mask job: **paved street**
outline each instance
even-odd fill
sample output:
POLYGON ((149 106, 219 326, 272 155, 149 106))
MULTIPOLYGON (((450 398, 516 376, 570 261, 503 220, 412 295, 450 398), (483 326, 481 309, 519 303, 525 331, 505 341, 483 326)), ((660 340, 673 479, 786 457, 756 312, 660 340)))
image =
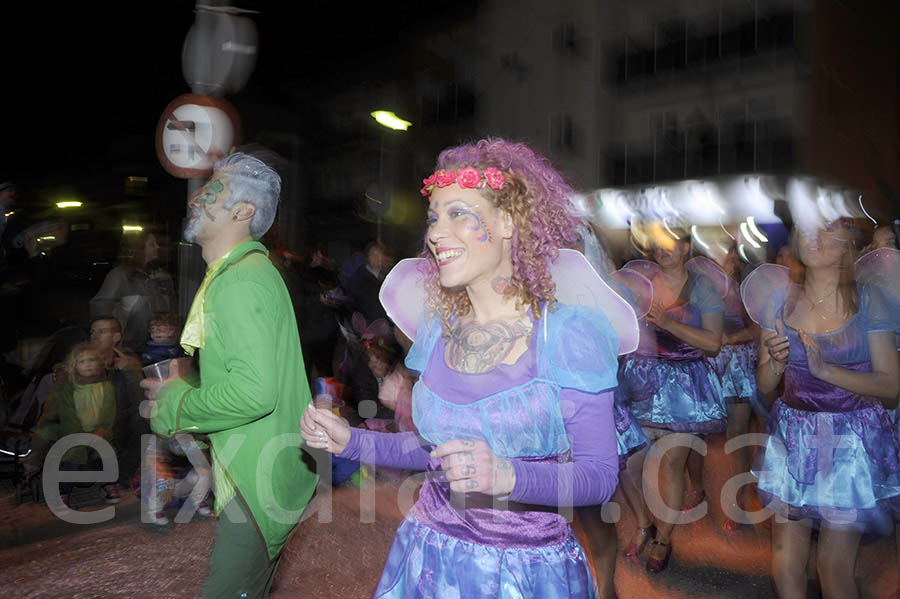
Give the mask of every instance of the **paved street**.
MULTIPOLYGON (((198 596, 212 539, 213 521, 201 519, 160 528, 140 522, 139 503, 131 492, 125 492, 112 521, 94 526, 69 525, 55 518, 46 506, 29 503, 16 506, 10 487, 4 480, 0 529, 0 590, 6 598, 124 598, 191 599, 198 596)), ((273 599, 294 598, 369 597, 380 572, 395 528, 400 519, 396 483, 380 479, 375 485, 375 523, 360 523, 360 490, 351 487, 334 489, 331 523, 320 523, 315 516, 302 523, 287 546, 272 595, 273 599)), ((770 536, 766 524, 729 535, 721 531, 721 514, 713 508, 713 513, 698 522, 678 528, 674 541, 675 553, 666 572, 651 576, 643 568, 619 559, 616 573, 618 594, 622 599, 663 598, 741 598, 766 599, 774 597, 768 577, 770 536)), ((895 549, 892 537, 865 544, 856 567, 864 598, 896 598, 897 582, 895 549)), ((104 507, 95 489, 78 489, 75 509, 93 510, 104 507)), ((714 474, 722 464, 714 446, 707 463, 707 486, 717 492, 721 481, 714 474)), ((620 548, 634 528, 624 503, 618 531, 620 548)))

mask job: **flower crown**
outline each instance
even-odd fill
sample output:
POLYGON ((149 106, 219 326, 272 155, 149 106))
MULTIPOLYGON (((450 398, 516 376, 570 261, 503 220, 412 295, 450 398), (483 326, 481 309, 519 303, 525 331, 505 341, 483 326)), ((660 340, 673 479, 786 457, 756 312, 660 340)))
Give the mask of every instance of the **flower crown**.
POLYGON ((469 166, 454 170, 447 171, 442 168, 423 180, 424 185, 420 191, 423 196, 428 196, 436 186, 442 188, 456 183, 462 188, 483 188, 487 186, 495 190, 503 190, 505 182, 505 176, 500 170, 494 167, 487 167, 482 173, 474 167, 469 166))

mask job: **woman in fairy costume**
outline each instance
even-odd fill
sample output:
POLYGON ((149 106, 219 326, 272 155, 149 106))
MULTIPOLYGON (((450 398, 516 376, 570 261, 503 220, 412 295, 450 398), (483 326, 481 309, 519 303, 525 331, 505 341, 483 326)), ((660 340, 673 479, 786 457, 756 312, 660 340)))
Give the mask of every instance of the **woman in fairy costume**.
POLYGON ((770 411, 767 429, 769 436, 762 458, 754 470, 758 477, 757 493, 764 504, 778 515, 773 524, 772 576, 780 598, 806 597, 807 567, 814 527, 819 528, 816 563, 820 582, 825 598, 851 599, 859 595, 854 579, 855 557, 864 531, 891 533, 890 511, 900 496, 900 463, 898 459, 898 441, 886 409, 896 407, 900 378, 894 335, 897 325, 897 279, 900 274, 900 263, 888 248, 869 254, 854 268, 855 249, 862 245, 860 230, 847 218, 794 233, 793 246, 806 271, 801 284, 792 284, 787 268, 769 264, 760 266, 744 280, 741 290, 747 312, 762 328, 756 381, 762 394, 771 394, 784 379, 784 390, 770 411))
MULTIPOLYGON (((667 227, 665 231, 658 226, 652 244, 653 261, 630 261, 624 268, 637 270, 651 280, 653 287, 653 305, 642 324, 641 347, 621 362, 618 390, 629 404, 633 417, 642 425, 650 441, 660 441, 663 452, 660 458, 658 477, 645 472, 646 449, 632 455, 622 476, 622 489, 635 515, 637 528, 626 550, 626 556, 636 561, 649 543, 646 570, 655 573, 666 568, 672 549, 672 537, 684 493, 684 473, 695 435, 725 432, 726 410, 719 381, 705 358, 718 352, 722 339, 723 303, 715 283, 701 271, 687 266, 691 247, 690 238, 686 231, 667 227), (646 502, 650 497, 662 500, 662 505, 651 506, 646 502)), ((695 505, 703 501, 702 482, 694 479, 692 493, 695 505)))
POLYGON ((615 384, 617 353, 636 347, 638 325, 632 308, 595 275, 582 255, 562 248, 573 243, 576 223, 565 209, 571 190, 550 164, 526 146, 496 138, 444 150, 422 191, 429 203, 425 247, 421 259, 401 261, 385 280, 380 297, 390 317, 414 341, 405 363, 421 375, 413 390, 413 417, 419 433, 387 434, 351 429, 327 411, 311 409, 304 414, 300 431, 309 446, 358 459, 361 447, 374 446, 375 455, 364 458, 378 464, 429 471, 417 502, 399 528, 374 596, 379 597, 595 597, 597 591, 584 555, 559 507, 605 503, 616 488, 617 458, 611 391, 615 384))

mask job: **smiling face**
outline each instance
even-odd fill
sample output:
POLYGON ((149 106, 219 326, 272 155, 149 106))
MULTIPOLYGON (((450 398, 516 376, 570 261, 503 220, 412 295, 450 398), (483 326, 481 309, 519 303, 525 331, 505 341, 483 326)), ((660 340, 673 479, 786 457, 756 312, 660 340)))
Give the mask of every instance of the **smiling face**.
POLYGON ((189 242, 203 245, 203 242, 215 238, 217 234, 226 224, 229 219, 229 210, 224 207, 230 195, 226 184, 227 176, 220 173, 215 173, 210 180, 193 195, 188 204, 189 208, 189 220, 184 232, 184 239, 189 242))
POLYGON ((497 209, 475 189, 460 188, 457 184, 434 189, 430 197, 428 213, 427 245, 437 263, 441 285, 447 289, 483 283, 490 284, 495 277, 501 276, 508 277, 512 271, 508 241, 512 235, 512 218, 497 209))
POLYGON ((798 232, 796 240, 798 253, 800 260, 805 266, 815 268, 841 267, 849 248, 848 234, 837 223, 811 232, 798 232))

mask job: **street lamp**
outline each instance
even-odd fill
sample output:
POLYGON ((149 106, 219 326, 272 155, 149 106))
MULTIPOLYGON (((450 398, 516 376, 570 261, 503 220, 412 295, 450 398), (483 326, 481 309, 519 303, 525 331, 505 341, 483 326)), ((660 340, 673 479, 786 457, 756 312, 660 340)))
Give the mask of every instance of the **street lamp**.
POLYGON ((57 202, 56 206, 59 208, 64 208, 81 207, 83 202, 77 201, 60 201, 62 202, 57 202))
MULTIPOLYGON (((382 130, 380 138, 379 171, 379 179, 377 188, 367 190, 366 198, 377 217, 377 226, 376 235, 377 241, 381 243, 381 229, 382 217, 389 208, 388 197, 384 183, 384 134, 382 130)), ((382 126, 397 131, 405 131, 413 124, 401 118, 391 111, 381 110, 375 110, 369 114, 382 126)))
POLYGON ((381 125, 394 130, 400 130, 405 131, 413 124, 399 117, 390 111, 381 110, 377 110, 370 113, 373 118, 381 125))

